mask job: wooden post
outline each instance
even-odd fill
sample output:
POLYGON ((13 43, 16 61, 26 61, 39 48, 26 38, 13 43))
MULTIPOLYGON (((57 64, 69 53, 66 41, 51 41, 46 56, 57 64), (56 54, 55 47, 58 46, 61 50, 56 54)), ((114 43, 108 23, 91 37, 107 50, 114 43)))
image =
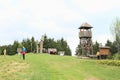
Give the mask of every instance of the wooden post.
POLYGON ((42 53, 43 47, 43 41, 41 39, 40 44, 40 53, 42 53))
POLYGON ((3 54, 4 52, 4 57, 6 54, 6 49, 4 49, 3 54))
POLYGON ((38 52, 38 40, 37 42, 37 54, 38 52))
POLYGON ((40 42, 40 53, 42 53, 43 49, 43 48, 44 36, 42 35, 40 42))

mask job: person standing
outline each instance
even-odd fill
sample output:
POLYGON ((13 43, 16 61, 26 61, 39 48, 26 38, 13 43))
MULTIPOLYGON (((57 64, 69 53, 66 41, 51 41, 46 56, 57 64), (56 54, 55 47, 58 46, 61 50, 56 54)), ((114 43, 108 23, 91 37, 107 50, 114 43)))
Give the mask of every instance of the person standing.
POLYGON ((25 60, 26 48, 24 46, 22 49, 22 54, 23 60, 25 60))

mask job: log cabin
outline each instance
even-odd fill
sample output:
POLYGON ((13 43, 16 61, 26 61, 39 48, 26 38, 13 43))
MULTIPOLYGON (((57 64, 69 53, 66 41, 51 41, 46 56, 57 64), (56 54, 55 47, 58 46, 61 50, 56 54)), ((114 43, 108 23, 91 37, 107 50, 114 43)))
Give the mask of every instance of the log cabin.
POLYGON ((99 50, 99 54, 97 54, 98 59, 106 59, 109 54, 110 56, 110 47, 104 46, 106 47, 100 47, 99 50))

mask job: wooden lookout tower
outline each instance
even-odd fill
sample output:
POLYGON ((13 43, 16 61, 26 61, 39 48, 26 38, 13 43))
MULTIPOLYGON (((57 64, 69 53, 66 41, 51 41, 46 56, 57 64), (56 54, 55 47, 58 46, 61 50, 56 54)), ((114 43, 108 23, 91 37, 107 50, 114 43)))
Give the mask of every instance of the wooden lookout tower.
POLYGON ((94 28, 92 26, 87 23, 83 23, 79 28, 80 30, 79 35, 80 43, 79 45, 80 53, 77 55, 88 56, 93 53, 92 40, 92 33, 91 28, 94 28))

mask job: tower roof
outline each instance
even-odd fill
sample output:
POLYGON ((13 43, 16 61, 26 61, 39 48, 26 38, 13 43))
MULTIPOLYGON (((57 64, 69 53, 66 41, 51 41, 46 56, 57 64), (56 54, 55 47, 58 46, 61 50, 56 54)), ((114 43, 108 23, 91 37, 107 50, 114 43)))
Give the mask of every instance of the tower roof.
POLYGON ((79 28, 80 29, 88 29, 93 28, 91 25, 86 22, 82 24, 79 28))

